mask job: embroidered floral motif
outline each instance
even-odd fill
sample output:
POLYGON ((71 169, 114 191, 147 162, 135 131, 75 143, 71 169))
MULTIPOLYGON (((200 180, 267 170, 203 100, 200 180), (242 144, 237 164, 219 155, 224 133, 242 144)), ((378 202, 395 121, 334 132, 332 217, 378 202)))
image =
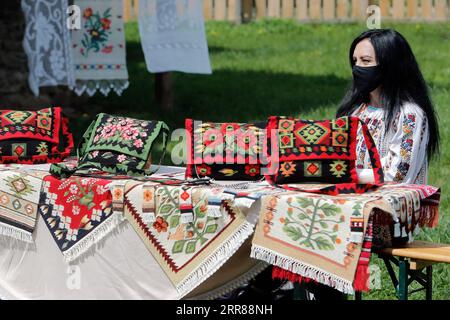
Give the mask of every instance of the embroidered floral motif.
POLYGON ((98 11, 94 13, 92 8, 89 7, 84 10, 83 16, 85 25, 84 28, 86 31, 84 34, 82 41, 81 39, 82 48, 80 48, 80 52, 83 56, 88 57, 90 51, 97 52, 101 51, 102 53, 107 54, 111 53, 113 49, 113 46, 107 44, 109 37, 112 33, 111 28, 111 8, 106 9, 102 14, 98 11))
POLYGON ((400 145, 400 153, 401 161, 397 168, 394 180, 397 181, 402 181, 406 176, 409 170, 413 145, 413 133, 415 129, 416 123, 416 116, 413 114, 406 114, 402 126, 402 130, 403 134, 402 141, 400 145))
MULTIPOLYGON (((83 140, 78 151, 80 158, 77 166, 75 170, 88 169, 98 169, 109 173, 129 175, 131 176, 148 174, 152 173, 155 169, 150 167, 151 163, 151 156, 150 152, 153 142, 160 136, 162 136, 163 144, 167 143, 167 137, 169 129, 165 123, 160 121, 151 121, 120 117, 104 114, 103 113, 98 115, 96 120, 92 123, 88 130, 83 136, 83 140)), ((62 165, 53 165, 50 170, 51 173, 58 176, 66 176, 71 175, 74 171, 62 165)))
POLYGON ((245 173, 253 177, 260 174, 260 166, 256 165, 246 165, 245 168, 245 173))
POLYGON ((211 168, 208 166, 204 164, 200 165, 198 165, 196 166, 197 172, 200 176, 209 176, 211 173, 211 168))
POLYGON ((40 206, 40 212, 56 243, 68 261, 77 257, 80 253, 77 247, 82 246, 82 240, 88 237, 92 237, 96 229, 112 217, 111 198, 111 193, 104 190, 108 190, 107 185, 112 181, 103 179, 72 177, 64 180, 61 180, 51 176, 47 176, 44 180, 43 189, 41 193, 40 206))

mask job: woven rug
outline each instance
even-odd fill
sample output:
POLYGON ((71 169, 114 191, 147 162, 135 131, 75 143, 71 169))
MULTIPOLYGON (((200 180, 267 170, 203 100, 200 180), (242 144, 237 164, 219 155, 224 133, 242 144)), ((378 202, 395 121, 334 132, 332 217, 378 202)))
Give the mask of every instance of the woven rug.
POLYGON ((272 196, 267 196, 262 199, 260 216, 253 241, 251 256, 305 277, 313 279, 320 283, 330 286, 344 293, 353 293, 353 283, 362 246, 369 210, 367 204, 370 200, 348 195, 334 196, 295 192, 272 196))
MULTIPOLYGON (((299 251, 303 249, 296 244, 295 250, 276 251, 281 249, 274 244, 285 241, 286 235, 275 234, 271 232, 273 220, 261 217, 260 224, 263 229, 257 228, 254 242, 255 246, 252 255, 274 264, 273 277, 279 279, 286 279, 296 282, 308 281, 312 280, 326 284, 346 293, 350 293, 354 290, 363 291, 369 291, 369 271, 368 267, 371 255, 373 232, 375 228, 385 227, 390 228, 394 225, 397 234, 391 236, 400 238, 405 237, 410 241, 414 240, 412 234, 416 228, 425 226, 432 227, 437 225, 440 191, 437 187, 400 184, 387 184, 374 191, 366 193, 355 198, 360 200, 370 199, 363 208, 364 218, 364 237, 362 245, 352 241, 347 244, 356 249, 351 252, 353 256, 358 257, 356 265, 350 263, 346 277, 335 268, 332 274, 323 273, 324 266, 318 264, 317 260, 305 260, 305 254, 299 251), (313 271, 305 267, 305 263, 313 261, 313 271), (338 281, 345 279, 344 285, 338 281), (365 222, 369 220, 369 225, 365 222)), ((266 205, 266 216, 280 214, 277 205, 273 206, 278 200, 274 199, 271 205, 266 205), (269 211, 273 207, 276 211, 269 211)), ((293 240, 298 236, 300 242, 304 239, 293 228, 289 228, 284 224, 282 228, 293 240)), ((295 210, 291 209, 291 215, 288 210, 285 218, 282 213, 279 220, 286 223, 295 210)), ((350 232, 350 239, 355 227, 354 219, 345 229, 350 232)), ((333 197, 333 202, 342 202, 346 196, 333 197)), ((319 235, 323 232, 322 228, 318 228, 312 233, 319 235)), ((322 218, 318 222, 325 222, 322 218)), ((303 204, 306 200, 300 200, 303 204)), ((325 215, 326 220, 330 218, 325 215)), ((333 255, 329 253, 328 258, 333 255)), ((302 195, 297 194, 296 198, 302 195)))
POLYGON ((15 166, 3 166, 0 170, 0 235, 3 235, 27 242, 33 242, 32 235, 35 228, 38 209, 39 196, 43 177, 49 173, 39 171, 28 173, 21 170, 15 166))
POLYGON ((178 291, 180 298, 186 295, 219 269, 237 250, 242 244, 253 232, 253 224, 247 221, 245 215, 241 209, 234 205, 232 197, 223 199, 220 205, 220 216, 216 210, 210 211, 210 201, 216 206, 215 200, 220 197, 222 189, 201 186, 193 187, 164 185, 150 182, 142 183, 132 182, 125 185, 124 210, 125 216, 139 235, 148 249, 168 276, 178 291))
POLYGON ((67 179, 61 180, 51 176, 47 176, 44 180, 43 187, 41 192, 39 210, 54 239, 56 244, 61 251, 66 261, 72 261, 78 258, 117 226, 121 221, 121 216, 113 213, 112 208, 112 196, 108 186, 112 180, 73 176, 67 179))

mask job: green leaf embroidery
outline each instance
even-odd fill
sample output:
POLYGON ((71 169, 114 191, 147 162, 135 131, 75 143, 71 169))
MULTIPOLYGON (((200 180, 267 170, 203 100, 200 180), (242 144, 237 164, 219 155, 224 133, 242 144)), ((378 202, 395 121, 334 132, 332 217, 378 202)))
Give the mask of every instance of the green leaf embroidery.
POLYGON ((320 250, 334 250, 334 245, 327 239, 323 237, 317 237, 315 240, 316 245, 317 245, 320 250))
POLYGON ((291 238, 292 240, 297 241, 301 238, 303 237, 302 231, 297 227, 286 225, 283 226, 283 230, 287 235, 287 236, 291 238))
POLYGON ((206 229, 205 228, 205 233, 215 233, 217 231, 218 227, 218 225, 216 224, 211 224, 213 225, 208 225, 206 229))
POLYGON ((186 241, 184 240, 179 240, 175 242, 172 249, 172 253, 179 253, 183 251, 186 241))
POLYGON ((191 254, 189 253, 194 253, 196 249, 196 241, 190 241, 189 243, 188 241, 185 252, 186 253, 191 254))
POLYGON ((301 198, 297 198, 297 201, 299 205, 303 208, 305 208, 309 206, 313 206, 314 204, 314 203, 313 199, 300 197, 301 198))
POLYGON ((163 204, 163 205, 159 207, 158 213, 163 214, 167 214, 171 212, 171 210, 173 210, 175 208, 173 204, 163 204))
POLYGON ((320 207, 326 216, 334 216, 341 212, 341 208, 340 208, 333 204, 324 203, 321 207, 320 207))
POLYGON ((174 228, 178 226, 179 224, 180 216, 178 215, 173 215, 175 216, 171 216, 169 220, 169 228, 174 228))

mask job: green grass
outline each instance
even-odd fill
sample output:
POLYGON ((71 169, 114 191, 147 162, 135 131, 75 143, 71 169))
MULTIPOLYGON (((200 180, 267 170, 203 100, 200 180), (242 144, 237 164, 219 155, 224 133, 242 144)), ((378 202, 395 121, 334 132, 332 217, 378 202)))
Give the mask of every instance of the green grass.
MULTIPOLYGON (((176 73, 174 77, 175 99, 175 112, 164 115, 154 106, 153 99, 154 76, 147 71, 140 44, 137 23, 129 23, 126 27, 128 65, 130 77, 130 86, 120 98, 113 95, 106 98, 97 96, 89 102, 97 106, 76 121, 76 133, 78 138, 94 115, 94 111, 100 109, 105 112, 166 121, 172 129, 182 127, 186 117, 215 121, 242 121, 261 120, 270 115, 290 115, 315 119, 333 117, 337 107, 349 83, 351 73, 347 58, 350 42, 366 27, 362 24, 313 24, 305 25, 284 21, 264 21, 237 26, 227 23, 209 22, 206 28, 213 70, 213 75, 199 75, 176 73)), ((448 188, 445 183, 450 176, 450 152, 447 142, 450 138, 450 112, 448 105, 450 98, 450 23, 434 24, 391 24, 383 27, 393 27, 402 33, 412 46, 429 86, 440 117, 440 128, 442 137, 441 158, 431 162, 429 184, 442 187, 441 217, 439 227, 422 233, 420 239, 450 243, 450 228, 448 188)), ((434 271, 434 299, 450 299, 450 269, 448 265, 438 265, 434 271)), ((382 288, 365 295, 364 299, 391 299, 395 297, 388 275, 378 258, 373 257, 373 263, 379 264, 383 273, 382 288)), ((412 298, 423 298, 423 293, 412 295, 412 298)))

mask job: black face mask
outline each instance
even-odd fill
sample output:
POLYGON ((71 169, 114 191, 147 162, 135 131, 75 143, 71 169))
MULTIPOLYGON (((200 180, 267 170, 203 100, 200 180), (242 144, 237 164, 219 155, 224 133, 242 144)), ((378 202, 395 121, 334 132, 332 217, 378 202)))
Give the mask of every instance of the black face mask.
POLYGON ((363 94, 368 94, 377 88, 381 84, 382 78, 381 74, 381 70, 379 66, 363 67, 358 66, 354 65, 352 69, 355 87, 363 94))

